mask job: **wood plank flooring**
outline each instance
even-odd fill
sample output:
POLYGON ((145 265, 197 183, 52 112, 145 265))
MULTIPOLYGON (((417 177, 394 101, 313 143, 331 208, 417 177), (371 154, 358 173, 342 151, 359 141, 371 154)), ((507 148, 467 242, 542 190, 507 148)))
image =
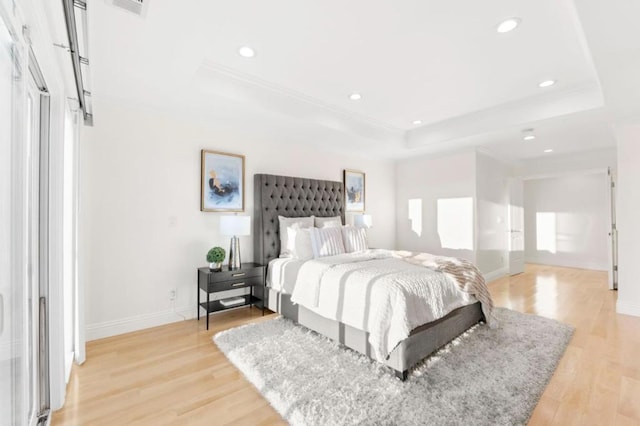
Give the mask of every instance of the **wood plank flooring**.
MULTIPOLYGON (((276 314, 262 316, 259 310, 245 308, 212 316, 210 330, 206 331, 203 321, 190 320, 91 342, 87 346, 87 361, 82 367, 74 366, 64 408, 53 414, 53 425, 197 424, 208 425, 238 424, 265 425, 283 424, 282 419, 230 363, 211 341, 211 336, 219 331, 247 323, 268 320, 276 314)), ((560 364, 531 418, 530 425, 640 425, 640 318, 615 314, 616 293, 606 288, 606 273, 528 264, 525 273, 518 276, 499 279, 489 285, 496 305, 556 319, 576 326, 576 332, 560 364)))

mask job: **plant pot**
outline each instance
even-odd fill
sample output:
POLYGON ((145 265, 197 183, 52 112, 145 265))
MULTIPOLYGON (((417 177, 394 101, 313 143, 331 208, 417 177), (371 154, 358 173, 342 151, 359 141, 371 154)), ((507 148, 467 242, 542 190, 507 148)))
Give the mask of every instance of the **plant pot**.
POLYGON ((216 271, 220 271, 222 268, 222 262, 213 262, 211 263, 210 264, 210 269, 216 271))

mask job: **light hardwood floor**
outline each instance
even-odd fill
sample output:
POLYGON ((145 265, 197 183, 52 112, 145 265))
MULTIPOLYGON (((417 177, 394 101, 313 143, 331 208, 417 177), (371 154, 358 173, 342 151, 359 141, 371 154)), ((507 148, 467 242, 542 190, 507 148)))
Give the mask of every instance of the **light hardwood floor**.
MULTIPOLYGON (((271 425, 283 423, 280 417, 230 363, 211 341, 212 335, 221 330, 247 323, 271 319, 275 314, 262 317, 259 310, 245 308, 212 316, 210 330, 206 331, 203 321, 192 320, 91 342, 87 346, 87 362, 81 367, 74 366, 65 407, 53 415, 53 425, 198 424, 208 425, 227 424, 271 425)), ((528 264, 525 273, 514 277, 505 277, 489 284, 496 305, 556 319, 573 325, 577 330, 559 366, 531 418, 530 425, 640 425, 640 318, 615 314, 616 293, 606 288, 606 273, 528 264)))

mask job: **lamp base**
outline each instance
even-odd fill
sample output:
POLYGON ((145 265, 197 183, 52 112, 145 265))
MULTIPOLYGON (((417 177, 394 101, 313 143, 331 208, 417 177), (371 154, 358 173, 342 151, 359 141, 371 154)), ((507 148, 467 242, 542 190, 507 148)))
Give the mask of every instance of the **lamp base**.
POLYGON ((241 268, 241 261, 240 252, 239 237, 235 236, 231 238, 229 253, 229 270, 236 270, 241 268))

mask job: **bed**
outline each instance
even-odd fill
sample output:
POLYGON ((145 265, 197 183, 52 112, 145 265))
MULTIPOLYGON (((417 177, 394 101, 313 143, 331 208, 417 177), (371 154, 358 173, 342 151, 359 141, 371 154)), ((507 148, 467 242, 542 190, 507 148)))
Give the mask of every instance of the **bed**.
MULTIPOLYGON (((293 217, 340 217, 341 223, 345 224, 344 191, 342 182, 263 174, 255 174, 254 179, 254 257, 256 261, 269 266, 267 272, 268 285, 266 295, 268 308, 306 327, 330 338, 350 348, 373 358, 374 350, 369 341, 369 333, 345 323, 323 316, 314 310, 291 301, 292 280, 303 262, 296 263, 286 259, 278 259, 280 252, 279 223, 278 216, 293 217)), ((410 332, 409 336, 394 347, 382 362, 395 371, 396 376, 402 380, 406 379, 411 368, 436 350, 485 319, 479 302, 457 308, 440 319, 418 326, 410 332)))

